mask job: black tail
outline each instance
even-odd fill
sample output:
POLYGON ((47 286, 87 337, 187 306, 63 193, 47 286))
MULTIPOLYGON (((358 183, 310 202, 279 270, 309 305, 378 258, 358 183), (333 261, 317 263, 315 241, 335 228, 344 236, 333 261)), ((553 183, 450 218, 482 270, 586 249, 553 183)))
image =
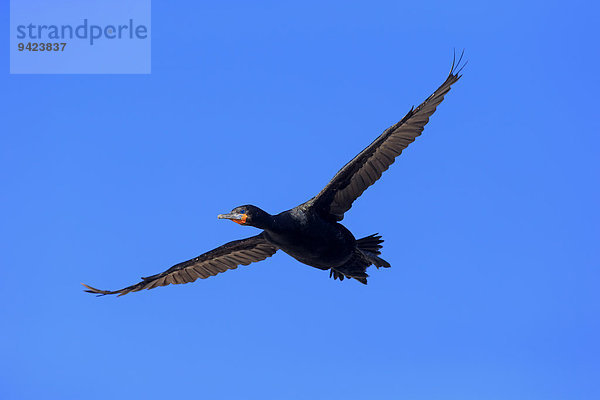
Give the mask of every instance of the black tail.
POLYGON ((376 233, 360 239, 356 240, 357 247, 362 250, 367 251, 376 255, 381 255, 380 249, 384 246, 380 245, 385 241, 376 233))
POLYGON ((372 263, 374 265, 378 268, 382 267, 387 268, 392 266, 386 261, 377 256, 381 254, 380 248, 384 247, 380 244, 384 242, 380 235, 374 234, 361 239, 356 241, 358 248, 363 251, 363 252, 372 263))
POLYGON ((370 265, 374 265, 378 268, 382 267, 387 268, 391 266, 388 262, 379 257, 381 250, 383 241, 378 234, 374 234, 358 240, 356 242, 358 250, 356 250, 355 255, 344 265, 331 269, 330 276, 336 279, 352 278, 364 284, 367 284, 367 279, 366 268, 370 265))

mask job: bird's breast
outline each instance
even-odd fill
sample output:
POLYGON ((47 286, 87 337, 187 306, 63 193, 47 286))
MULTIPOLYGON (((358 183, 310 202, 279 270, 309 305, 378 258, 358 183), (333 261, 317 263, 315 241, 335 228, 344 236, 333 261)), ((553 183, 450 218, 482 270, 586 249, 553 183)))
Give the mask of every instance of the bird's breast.
POLYGON ((352 255, 355 245, 355 240, 351 233, 340 224, 322 220, 305 213, 294 214, 290 213, 281 218, 278 225, 273 229, 266 230, 267 239, 292 257, 305 264, 318 268, 325 269, 344 264, 352 255))

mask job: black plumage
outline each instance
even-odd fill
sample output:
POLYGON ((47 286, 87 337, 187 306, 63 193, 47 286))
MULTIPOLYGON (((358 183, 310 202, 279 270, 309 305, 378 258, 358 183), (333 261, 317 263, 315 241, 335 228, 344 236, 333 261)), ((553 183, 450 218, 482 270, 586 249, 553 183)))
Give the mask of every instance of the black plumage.
POLYGON ((241 225, 252 226, 264 230, 259 235, 228 243, 188 261, 176 265, 161 273, 143 278, 141 282, 116 291, 101 290, 85 285, 90 293, 123 295, 131 292, 174 284, 186 283, 216 275, 221 272, 266 259, 280 249, 302 263, 324 270, 330 270, 330 276, 336 279, 352 278, 366 285, 368 276, 365 270, 371 265, 388 268, 391 264, 379 257, 382 240, 380 236, 373 235, 357 240, 348 229, 339 223, 357 198, 370 186, 375 183, 407 146, 421 134, 429 119, 453 84, 460 79, 462 54, 457 63, 453 62, 450 74, 442 85, 418 107, 410 110, 402 120, 387 129, 368 146, 341 169, 317 196, 294 208, 273 216, 253 205, 238 206, 227 214, 221 214, 219 218, 230 219, 241 225))

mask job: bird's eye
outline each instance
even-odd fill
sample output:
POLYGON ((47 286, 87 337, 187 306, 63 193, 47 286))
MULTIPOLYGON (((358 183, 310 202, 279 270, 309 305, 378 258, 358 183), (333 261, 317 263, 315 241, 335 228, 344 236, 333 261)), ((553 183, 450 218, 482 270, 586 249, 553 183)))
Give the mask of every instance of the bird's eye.
POLYGON ((239 210, 240 215, 241 214, 245 214, 246 213, 245 209, 240 209, 242 210, 239 210))

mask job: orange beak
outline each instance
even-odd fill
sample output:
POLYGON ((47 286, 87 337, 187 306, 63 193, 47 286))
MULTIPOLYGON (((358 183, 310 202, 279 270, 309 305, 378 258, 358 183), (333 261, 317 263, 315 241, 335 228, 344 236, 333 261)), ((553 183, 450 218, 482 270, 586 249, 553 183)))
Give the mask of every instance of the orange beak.
POLYGON ((238 224, 242 225, 246 223, 247 218, 247 214, 241 214, 241 218, 239 219, 232 219, 232 221, 238 224))
POLYGON ((241 225, 245 225, 247 218, 247 214, 231 213, 227 214, 219 214, 218 217, 220 219, 229 219, 241 225))

